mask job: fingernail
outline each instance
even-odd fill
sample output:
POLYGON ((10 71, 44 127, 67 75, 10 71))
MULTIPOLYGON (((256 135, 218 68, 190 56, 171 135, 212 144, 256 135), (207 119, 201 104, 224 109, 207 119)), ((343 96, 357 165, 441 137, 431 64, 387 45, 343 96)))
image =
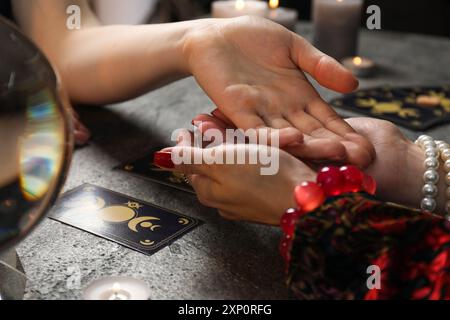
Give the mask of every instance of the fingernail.
POLYGON ((154 155, 154 163, 155 165, 164 169, 173 169, 176 167, 175 166, 172 160, 172 154, 169 152, 163 152, 159 151, 161 152, 156 152, 154 155))
POLYGON ((76 145, 80 146, 84 146, 85 145, 89 142, 90 136, 90 134, 80 131, 76 130, 74 132, 75 141, 76 145))

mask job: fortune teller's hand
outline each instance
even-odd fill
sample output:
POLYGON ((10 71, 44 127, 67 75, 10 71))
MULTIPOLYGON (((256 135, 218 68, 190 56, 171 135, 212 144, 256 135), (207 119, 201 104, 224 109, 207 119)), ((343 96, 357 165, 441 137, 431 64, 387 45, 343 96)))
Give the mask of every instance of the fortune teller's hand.
POLYGON ((303 181, 315 181, 316 173, 300 161, 282 150, 271 147, 259 145, 239 145, 223 145, 208 149, 204 149, 188 147, 174 147, 171 151, 180 155, 190 154, 192 160, 196 157, 201 157, 206 154, 225 155, 227 151, 235 153, 243 152, 248 160, 250 155, 260 154, 272 156, 275 162, 271 163, 274 169, 279 168, 278 174, 270 175, 261 175, 261 169, 269 166, 258 164, 244 164, 240 165, 226 164, 182 164, 174 169, 182 172, 187 176, 199 199, 204 205, 218 209, 220 213, 224 218, 232 220, 241 220, 272 225, 278 225, 282 214, 287 209, 295 206, 293 193, 296 185, 303 181))
POLYGON ((340 142, 345 146, 349 162, 363 167, 369 165, 376 155, 370 143, 364 138, 355 134, 354 130, 344 121, 337 114, 328 104, 323 101, 302 72, 307 72, 325 87, 344 93, 354 90, 359 85, 353 75, 336 61, 317 50, 304 39, 281 26, 264 19, 253 17, 242 17, 234 19, 215 20, 210 24, 204 25, 188 33, 184 49, 190 70, 200 85, 211 98, 225 116, 231 120, 236 127, 243 129, 267 127, 279 129, 286 128, 295 128, 312 137, 330 139, 335 145, 334 149, 335 153, 329 156, 335 160, 341 158, 345 152, 340 142))

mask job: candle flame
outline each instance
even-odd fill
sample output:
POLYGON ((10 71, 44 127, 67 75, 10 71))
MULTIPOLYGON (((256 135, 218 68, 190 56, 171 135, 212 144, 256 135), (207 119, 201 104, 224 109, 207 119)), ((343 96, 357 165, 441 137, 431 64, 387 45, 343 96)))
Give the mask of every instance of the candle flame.
POLYGON ((362 58, 360 57, 354 57, 353 59, 353 63, 358 66, 362 64, 362 58))
POLYGON ((337 2, 343 2, 343 0, 337 0, 337 2))
POLYGON ((120 283, 117 283, 117 282, 113 284, 112 290, 114 294, 116 294, 120 293, 121 289, 122 289, 120 283))
POLYGON ((245 7, 245 0, 236 0, 235 4, 235 8, 238 10, 243 10, 245 7))
POLYGON ((270 10, 271 9, 273 10, 278 8, 279 6, 279 0, 270 0, 269 3, 270 10))

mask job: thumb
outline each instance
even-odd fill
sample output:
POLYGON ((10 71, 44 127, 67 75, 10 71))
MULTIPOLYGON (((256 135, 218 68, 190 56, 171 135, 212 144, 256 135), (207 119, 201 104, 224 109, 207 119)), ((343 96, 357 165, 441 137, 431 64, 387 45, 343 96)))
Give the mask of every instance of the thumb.
POLYGON ((342 93, 347 93, 351 92, 357 88, 359 84, 357 79, 353 75, 353 74, 334 59, 323 53, 317 49, 306 40, 296 34, 292 34, 293 39, 292 48, 292 59, 297 63, 298 67, 309 74, 324 87, 342 93))

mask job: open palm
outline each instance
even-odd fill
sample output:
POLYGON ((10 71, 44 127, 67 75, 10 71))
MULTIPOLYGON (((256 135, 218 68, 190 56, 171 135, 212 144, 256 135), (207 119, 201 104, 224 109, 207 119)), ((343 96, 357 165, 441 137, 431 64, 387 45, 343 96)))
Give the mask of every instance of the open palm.
POLYGON ((282 27, 267 20, 253 17, 244 17, 213 24, 194 33, 185 50, 189 53, 189 64, 199 84, 211 98, 223 114, 241 129, 268 127, 278 129, 295 128, 308 137, 331 139, 334 143, 334 158, 341 158, 347 149, 351 161, 362 166, 368 165, 374 157, 374 151, 370 143, 364 139, 353 139, 354 130, 344 121, 337 114, 328 104, 324 102, 304 75, 303 70, 311 75, 321 84, 331 89, 341 92, 349 92, 357 88, 357 80, 345 69, 333 59, 318 51, 304 39, 282 27))

